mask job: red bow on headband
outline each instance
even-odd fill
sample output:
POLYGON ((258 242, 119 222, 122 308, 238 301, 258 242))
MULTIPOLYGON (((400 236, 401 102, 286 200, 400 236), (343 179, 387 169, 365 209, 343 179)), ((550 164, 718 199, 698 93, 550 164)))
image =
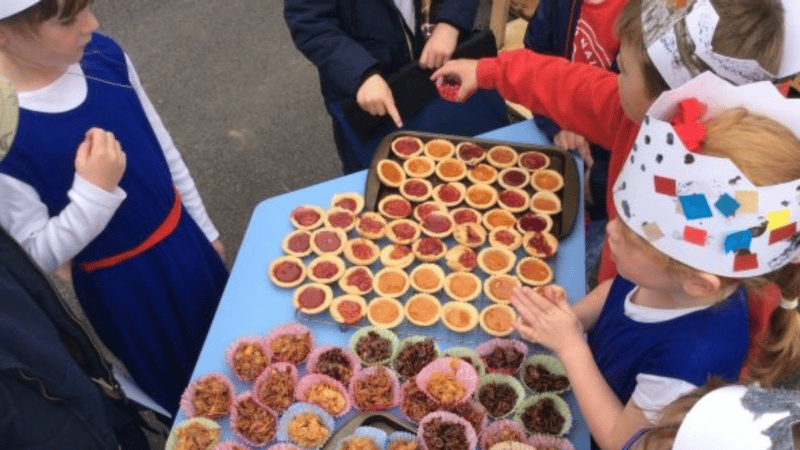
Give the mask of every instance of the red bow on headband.
POLYGON ((688 150, 694 153, 698 153, 703 145, 707 129, 706 124, 700 120, 708 108, 693 97, 682 101, 678 105, 678 109, 674 116, 670 119, 670 123, 688 150))

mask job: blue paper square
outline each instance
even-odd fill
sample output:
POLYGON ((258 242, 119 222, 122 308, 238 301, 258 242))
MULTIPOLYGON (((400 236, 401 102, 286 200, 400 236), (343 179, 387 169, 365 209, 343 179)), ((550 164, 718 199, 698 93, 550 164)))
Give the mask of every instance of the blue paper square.
POLYGON ((725 239, 724 245, 726 253, 739 250, 749 250, 752 238, 752 232, 750 229, 741 231, 728 235, 725 239))
POLYGON ((701 194, 694 194, 692 195, 687 195, 679 196, 680 203, 685 216, 688 220, 692 220, 712 217, 712 213, 705 195, 701 194))
POLYGON ((741 205, 734 198, 727 194, 724 194, 716 201, 715 206, 721 213, 727 217, 732 216, 739 207, 741 205))

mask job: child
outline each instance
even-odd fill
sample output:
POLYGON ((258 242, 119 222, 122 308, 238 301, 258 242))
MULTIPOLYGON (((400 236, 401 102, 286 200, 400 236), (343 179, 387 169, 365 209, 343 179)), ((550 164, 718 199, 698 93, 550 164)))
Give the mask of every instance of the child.
POLYGON ((112 39, 93 33, 99 24, 89 8, 90 0, 6 0, 0 10, 0 72, 14 84, 20 99, 20 125, 13 145, 0 166, 0 222, 48 273, 72 260, 72 276, 77 297, 103 342, 123 361, 138 384, 163 407, 172 412, 177 410, 179 395, 187 383, 227 279, 219 234, 209 219, 190 174, 141 85, 129 59, 112 39))
MULTIPOLYGON (((581 409, 596 443, 603 449, 619 449, 633 433, 655 421, 660 410, 681 395, 701 385, 713 374, 734 382, 744 361, 748 342, 747 303, 743 285, 764 278, 776 283, 788 280, 784 294, 800 295, 800 272, 794 220, 800 213, 796 189, 800 181, 800 140, 791 130, 800 127, 799 102, 785 99, 767 82, 736 88, 708 72, 677 89, 663 94, 650 110, 614 188, 614 203, 622 213, 607 226, 608 240, 620 275, 603 283, 570 309, 565 299, 545 289, 545 298, 525 288, 512 299, 523 320, 516 325, 522 336, 552 349, 563 363, 581 409), (714 110, 704 115, 703 106, 692 97, 701 97, 714 110), (582 334, 589 329, 588 341, 582 334)), ((779 362, 798 363, 783 352, 779 362)))
MULTIPOLYGON (((655 20, 642 22, 642 16, 655 10, 666 17, 670 12, 665 0, 631 0, 622 10, 617 26, 621 49, 617 58, 620 74, 616 75, 592 66, 570 63, 560 58, 543 56, 524 50, 504 53, 493 59, 483 59, 478 62, 462 60, 448 62, 433 74, 435 81, 446 75, 461 77, 462 83, 457 99, 467 98, 477 87, 497 89, 504 98, 524 105, 534 112, 551 118, 564 129, 570 130, 611 151, 606 200, 608 219, 613 220, 617 215, 612 199, 611 189, 627 157, 643 117, 649 106, 660 93, 671 87, 676 88, 709 66, 698 67, 699 55, 686 52, 684 48, 669 45, 677 31, 669 27, 657 28, 660 22, 655 20)), ((687 20, 679 20, 677 25, 712 22, 718 10, 720 16, 713 35, 715 39, 704 47, 697 45, 698 51, 705 50, 702 57, 723 63, 710 67, 721 77, 743 83, 785 76, 800 70, 800 41, 795 34, 800 27, 799 2, 785 1, 782 9, 780 0, 696 0, 687 2, 687 10, 679 9, 672 14, 679 17, 688 10, 687 20), (720 54, 746 60, 755 69, 745 72, 738 63, 732 63, 720 54)), ((601 258, 598 280, 603 281, 613 276, 615 272, 606 241, 601 258)))

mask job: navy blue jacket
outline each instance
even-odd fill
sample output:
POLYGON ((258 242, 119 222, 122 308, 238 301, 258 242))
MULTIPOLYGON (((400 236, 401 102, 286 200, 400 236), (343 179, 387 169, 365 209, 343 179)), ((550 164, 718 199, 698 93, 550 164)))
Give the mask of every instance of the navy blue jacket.
MULTIPOLYGON (((326 103, 355 97, 358 88, 367 76, 377 71, 386 77, 410 62, 419 58, 423 44, 422 34, 419 29, 421 22, 419 0, 414 0, 417 13, 417 33, 411 33, 395 5, 393 0, 285 0, 284 15, 296 47, 319 69, 321 89, 326 103)), ((432 22, 446 22, 458 28, 463 36, 472 28, 477 8, 477 0, 442 0, 434 8, 432 22)))

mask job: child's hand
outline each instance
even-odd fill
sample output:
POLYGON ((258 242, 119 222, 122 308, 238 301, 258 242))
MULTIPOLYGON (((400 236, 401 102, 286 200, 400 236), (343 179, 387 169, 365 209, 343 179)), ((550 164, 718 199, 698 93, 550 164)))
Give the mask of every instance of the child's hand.
POLYGON ((126 156, 112 133, 98 128, 92 128, 86 133, 84 141, 78 147, 75 160, 76 173, 91 183, 109 192, 113 191, 118 185, 124 173, 126 166, 126 156))
POLYGON ((223 263, 227 264, 227 256, 225 247, 220 238, 215 240, 211 242, 211 244, 220 257, 222 259, 223 263))
POLYGON ((576 149, 585 162, 586 170, 589 170, 593 164, 593 159, 591 154, 590 143, 582 136, 572 132, 564 130, 562 130, 554 136, 553 141, 554 145, 565 150, 569 150, 576 149))
POLYGON ((356 99, 361 109, 373 115, 378 115, 382 116, 388 113, 398 128, 402 127, 402 119, 396 107, 391 90, 383 77, 378 74, 374 74, 365 80, 359 88, 356 95, 356 99))
POLYGON ((437 85, 441 84, 446 76, 454 77, 460 79, 461 86, 453 101, 460 102, 464 102, 476 92, 477 88, 477 60, 460 59, 458 60, 451 60, 444 64, 441 68, 434 72, 431 78, 437 85))
POLYGON ((566 301, 566 295, 553 290, 545 290, 545 294, 553 299, 546 298, 529 288, 516 288, 511 298, 511 302, 521 316, 515 323, 515 327, 525 339, 539 343, 560 355, 565 351, 578 345, 584 340, 583 335, 584 331, 580 321, 566 301))
POLYGON ((420 66, 427 69, 436 69, 440 67, 449 60, 456 48, 459 32, 457 28, 447 23, 439 22, 434 28, 431 36, 426 43, 423 49, 420 59, 420 66))

